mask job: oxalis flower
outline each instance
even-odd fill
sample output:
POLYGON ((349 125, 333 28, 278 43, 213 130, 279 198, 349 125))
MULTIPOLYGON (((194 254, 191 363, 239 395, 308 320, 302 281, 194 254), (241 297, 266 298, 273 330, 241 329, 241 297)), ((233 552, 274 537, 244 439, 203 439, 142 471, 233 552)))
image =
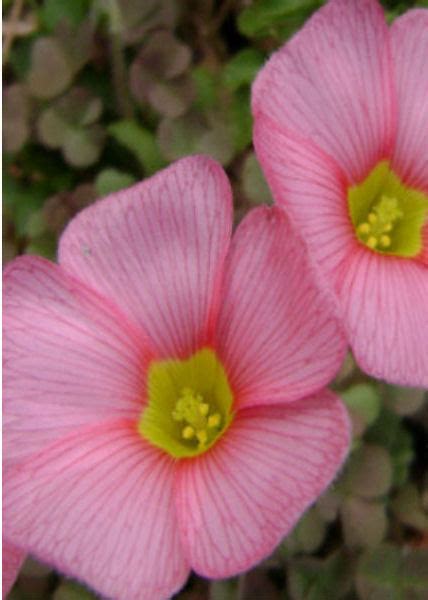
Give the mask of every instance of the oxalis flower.
POLYGON ((221 168, 208 158, 194 157, 180 161, 149 180, 92 205, 73 220, 61 237, 58 266, 36 256, 17 259, 6 269, 4 319, 6 399, 4 409, 4 444, 9 466, 4 483, 5 535, 14 543, 67 574, 80 579, 107 597, 125 599, 166 598, 183 585, 191 569, 207 577, 220 578, 245 570, 268 555, 333 478, 348 449, 349 421, 339 399, 323 388, 337 370, 343 358, 345 342, 336 320, 332 319, 308 269, 304 249, 279 209, 259 208, 243 221, 230 243, 232 212, 230 187, 221 168))
POLYGON ((356 358, 363 369, 372 375, 400 384, 428 387, 428 10, 412 10, 394 21, 390 29, 376 0, 332 0, 310 19, 301 31, 273 56, 260 73, 253 88, 253 110, 255 118, 255 144, 258 155, 277 202, 286 209, 294 226, 307 243, 311 258, 319 274, 319 284, 331 293, 356 358))

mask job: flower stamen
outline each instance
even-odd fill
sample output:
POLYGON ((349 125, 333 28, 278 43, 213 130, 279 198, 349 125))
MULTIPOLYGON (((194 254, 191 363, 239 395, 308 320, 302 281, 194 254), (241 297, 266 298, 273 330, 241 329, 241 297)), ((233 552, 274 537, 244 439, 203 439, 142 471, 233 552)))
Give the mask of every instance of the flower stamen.
POLYGON ((195 438, 198 442, 198 448, 201 449, 217 435, 217 430, 221 424, 221 416, 219 412, 210 415, 210 405, 204 401, 203 397, 190 388, 187 387, 182 389, 178 399, 172 412, 172 416, 175 421, 188 423, 182 430, 182 438, 189 441, 195 438))
POLYGON ((397 221, 403 218, 403 212, 399 207, 397 198, 384 195, 382 195, 380 199, 374 206, 367 216, 367 220, 361 223, 357 227, 357 233, 359 238, 365 245, 371 249, 375 249, 379 247, 382 249, 388 248, 392 242, 391 236, 386 234, 392 232, 397 221))

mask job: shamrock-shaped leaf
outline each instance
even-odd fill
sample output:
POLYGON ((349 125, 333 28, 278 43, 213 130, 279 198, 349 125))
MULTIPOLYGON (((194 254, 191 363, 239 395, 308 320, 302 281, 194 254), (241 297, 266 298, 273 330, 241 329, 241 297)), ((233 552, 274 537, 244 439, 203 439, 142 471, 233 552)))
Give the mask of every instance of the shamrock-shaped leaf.
POLYGON ((28 78, 28 83, 29 89, 33 96, 43 99, 49 99, 58 95, 62 92, 70 85, 73 75, 73 70, 69 60, 63 48, 55 37, 38 37, 34 43, 31 56, 31 66, 28 78))
POLYGON ((104 196, 108 194, 125 188, 133 184, 137 180, 131 174, 112 168, 107 168, 99 173, 95 181, 95 187, 97 192, 100 196, 104 196))
POLYGON ((384 539, 387 529, 387 521, 385 507, 382 502, 374 501, 369 501, 362 498, 354 497, 349 497, 344 499, 340 509, 341 520, 345 543, 348 547, 353 548, 375 547, 384 539))
POLYGON ((4 150, 7 152, 16 152, 20 150, 27 140, 30 134, 31 101, 25 87, 20 84, 13 84, 5 88, 3 95, 3 138, 4 150))
POLYGON ((392 482, 392 467, 390 455, 386 449, 380 445, 370 444, 364 444, 352 454, 346 467, 345 472, 340 484, 347 493, 369 499, 380 497, 387 493, 391 486, 392 482))

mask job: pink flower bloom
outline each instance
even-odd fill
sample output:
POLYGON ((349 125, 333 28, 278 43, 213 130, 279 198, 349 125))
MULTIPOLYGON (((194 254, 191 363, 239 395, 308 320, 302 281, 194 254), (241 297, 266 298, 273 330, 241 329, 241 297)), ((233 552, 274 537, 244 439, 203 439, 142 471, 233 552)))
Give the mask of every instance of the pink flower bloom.
POLYGON ((400 384, 428 387, 428 10, 413 10, 399 18, 388 29, 380 5, 374 0, 332 0, 310 19, 302 30, 274 55, 260 73, 253 87, 256 150, 277 202, 286 209, 294 226, 307 243, 311 259, 319 272, 320 284, 331 293, 355 355, 362 368, 372 375, 400 384))
POLYGON ((210 578, 227 577, 246 569, 269 554, 305 510, 328 485, 344 459, 348 446, 349 424, 342 403, 324 387, 337 370, 343 358, 345 342, 336 321, 331 318, 307 268, 305 252, 280 209, 260 208, 248 215, 230 242, 232 214, 231 190, 222 169, 210 159, 195 156, 178 162, 149 180, 89 207, 74 219, 60 239, 59 266, 37 257, 20 257, 6 269, 4 286, 5 370, 4 445, 10 468, 4 483, 5 534, 16 543, 67 574, 79 578, 108 597, 130 600, 166 598, 183 585, 191 569, 210 578))
POLYGON ((26 553, 4 539, 2 541, 2 598, 5 598, 9 592, 17 577, 18 573, 25 558, 26 553))

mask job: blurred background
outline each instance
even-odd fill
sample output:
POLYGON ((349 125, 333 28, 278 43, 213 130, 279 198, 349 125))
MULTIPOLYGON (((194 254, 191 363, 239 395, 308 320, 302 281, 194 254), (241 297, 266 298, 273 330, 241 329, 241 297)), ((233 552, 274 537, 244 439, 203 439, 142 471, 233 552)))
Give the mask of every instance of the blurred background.
MULTIPOLYGON (((183 155, 205 152, 218 160, 228 171, 234 190, 236 222, 254 205, 272 201, 251 146, 250 85, 266 58, 296 31, 323 2, 313 0, 3 0, 3 262, 7 262, 18 254, 31 253, 55 259, 57 240, 68 220, 97 198, 149 176, 183 155)), ((352 417, 354 438, 351 456, 336 484, 305 514, 295 530, 266 562, 237 579, 211 583, 193 575, 177 598, 181 600, 326 600, 428 600, 428 402, 423 390, 397 388, 371 380, 357 369, 350 356, 333 386, 341 393, 352 417)), ((29 558, 9 597, 14 600, 85 600, 95 597, 88 591, 29 558)), ((384 0, 388 21, 414 6, 428 6, 428 1, 384 0)))

